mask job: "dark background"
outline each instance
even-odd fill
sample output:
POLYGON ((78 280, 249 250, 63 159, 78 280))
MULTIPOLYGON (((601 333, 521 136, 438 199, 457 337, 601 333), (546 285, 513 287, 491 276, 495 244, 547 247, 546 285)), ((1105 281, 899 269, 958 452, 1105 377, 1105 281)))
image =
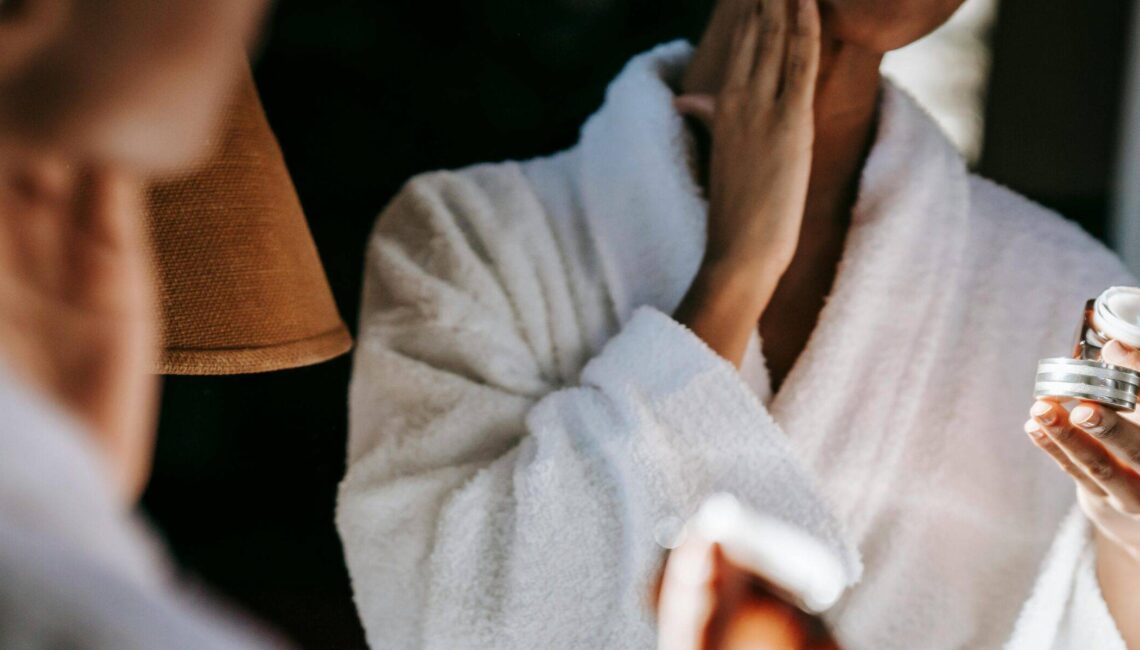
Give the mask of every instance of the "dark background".
MULTIPOLYGON (((377 214, 408 176, 425 170, 548 153, 572 145, 582 120, 599 105, 604 88, 626 59, 660 41, 699 34, 712 0, 372 0, 282 0, 275 9, 255 61, 255 74, 270 122, 276 130, 344 319, 355 329, 364 242, 377 214)), ((189 573, 309 648, 358 647, 364 645, 332 519, 336 485, 343 472, 349 357, 313 367, 269 374, 228 377, 171 377, 166 380, 155 472, 143 504, 189 573)), ((999 15, 982 171, 1072 215, 1094 234, 1103 235, 1129 3, 1079 0, 1006 0, 999 15)))

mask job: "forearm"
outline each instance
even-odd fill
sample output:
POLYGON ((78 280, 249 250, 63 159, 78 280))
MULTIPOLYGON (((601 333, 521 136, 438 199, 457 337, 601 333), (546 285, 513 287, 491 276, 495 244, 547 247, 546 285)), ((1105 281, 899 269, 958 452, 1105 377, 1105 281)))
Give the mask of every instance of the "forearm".
POLYGON ((686 295, 673 316, 676 320, 689 328, 713 350, 736 366, 740 366, 749 340, 776 287, 778 275, 752 264, 718 261, 703 264, 686 295))
POLYGON ((1133 649, 1140 649, 1140 578, 1140 560, 1131 556, 1118 545, 1098 531, 1095 535, 1097 558, 1097 577, 1106 603, 1127 646, 1133 649))

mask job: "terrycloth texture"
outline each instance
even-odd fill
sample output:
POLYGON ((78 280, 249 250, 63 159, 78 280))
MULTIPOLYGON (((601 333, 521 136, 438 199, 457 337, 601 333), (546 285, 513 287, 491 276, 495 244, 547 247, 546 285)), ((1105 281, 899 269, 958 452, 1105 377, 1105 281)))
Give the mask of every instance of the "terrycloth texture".
POLYGON ((102 461, 83 427, 10 376, 0 362, 0 649, 42 648, 191 649, 280 647, 280 642, 227 613, 220 612, 202 596, 177 589, 163 555, 112 488, 102 461))
POLYGON ((1096 576, 1094 546, 1091 542, 1090 523, 1077 506, 1064 521, 1047 556, 1031 596, 1018 619, 1014 634, 1006 645, 1006 650, 1028 650, 1092 648, 1099 650, 1128 650, 1103 599, 1096 576))
POLYGON ((1084 300, 1110 284, 1132 282, 1114 257, 1070 223, 970 173, 934 124, 901 90, 884 85, 878 138, 867 164, 838 277, 809 344, 777 394, 770 398, 757 339, 749 348, 752 385, 670 317, 703 257, 706 207, 691 173, 690 142, 669 91, 691 54, 688 44, 671 44, 634 59, 610 87, 605 104, 585 125, 580 145, 555 157, 424 175, 413 180, 383 214, 371 240, 350 413, 349 470, 341 488, 338 519, 361 616, 371 642, 378 647, 650 647, 654 633, 646 596, 664 555, 659 546, 712 490, 729 490, 754 507, 805 527, 836 549, 856 582, 829 616, 846 648, 997 648, 1008 638, 1060 521, 1074 501, 1072 483, 1022 434, 1037 358, 1064 353, 1084 300))

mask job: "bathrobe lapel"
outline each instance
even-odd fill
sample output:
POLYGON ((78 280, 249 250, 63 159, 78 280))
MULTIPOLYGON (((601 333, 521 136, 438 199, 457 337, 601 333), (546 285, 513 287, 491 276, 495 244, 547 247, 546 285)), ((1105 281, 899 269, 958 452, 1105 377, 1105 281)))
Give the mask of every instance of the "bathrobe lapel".
MULTIPOLYGON (((890 477, 913 480, 913 468, 900 466, 901 454, 918 437, 937 436, 929 423, 946 421, 948 413, 931 412, 931 406, 949 409, 937 393, 960 364, 954 362, 960 323, 968 307, 959 276, 967 271, 963 263, 970 226, 969 186, 966 166, 955 149, 911 98, 890 83, 883 84, 879 133, 866 165, 837 277, 807 346, 769 408, 813 474, 820 477, 826 497, 855 540, 863 540, 885 490, 899 487, 890 477)), ((927 450, 936 442, 922 441, 927 450)))
MULTIPOLYGON (((902 91, 886 81, 882 90, 880 130, 864 171, 845 249, 833 290, 806 347, 780 391, 767 406, 772 420, 757 425, 786 440, 809 476, 845 530, 848 557, 859 558, 855 549, 866 534, 883 491, 897 485, 886 477, 899 470, 900 438, 922 434, 924 419, 938 416, 919 407, 939 402, 923 397, 936 393, 953 356, 956 326, 966 297, 946 288, 956 287, 969 226, 969 191, 967 169, 955 149, 930 123, 930 118, 902 91), (913 322, 927 323, 916 331, 913 322)), ((635 62, 609 89, 605 106, 585 125, 581 145, 581 185, 579 189, 619 322, 624 322, 636 307, 650 304, 670 314, 683 297, 703 258, 708 206, 693 175, 693 146, 683 121, 672 108, 670 83, 678 77, 692 50, 686 43, 665 45, 635 62)), ((765 402, 764 386, 753 386, 765 402)), ((755 341, 749 355, 759 355, 755 341)))
POLYGON ((668 84, 678 79, 691 55, 691 46, 683 41, 664 45, 634 59, 608 89, 604 106, 587 121, 581 135, 579 189, 589 230, 593 235, 618 320, 624 324, 637 306, 652 305, 669 314, 676 308, 695 275, 703 255, 706 237, 707 203, 692 171, 692 140, 681 117, 672 106, 673 93, 668 84))
MULTIPOLYGON (((625 324, 638 306, 649 305, 671 314, 683 297, 702 260, 706 235, 707 205, 692 171, 692 143, 683 121, 672 107, 672 92, 667 84, 680 74, 692 48, 686 43, 667 44, 632 61, 608 89, 605 106, 586 123, 582 135, 576 192, 582 203, 582 214, 595 245, 617 322, 625 324)), ((756 444, 768 446, 773 452, 782 453, 802 479, 786 486, 791 501, 801 503, 800 513, 831 512, 806 468, 800 462, 778 423, 762 408, 756 423, 756 444)), ((831 545, 846 564, 850 585, 861 577, 862 564, 857 551, 834 516, 818 520, 794 521, 831 545)))

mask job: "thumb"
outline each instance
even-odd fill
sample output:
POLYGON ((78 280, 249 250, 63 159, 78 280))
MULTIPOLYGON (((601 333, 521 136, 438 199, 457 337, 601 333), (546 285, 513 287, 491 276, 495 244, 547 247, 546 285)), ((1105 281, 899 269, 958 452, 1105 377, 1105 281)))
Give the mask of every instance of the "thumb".
POLYGON ((1140 350, 1135 349, 1123 344, 1116 340, 1111 340, 1104 347, 1101 352, 1101 356, 1103 360, 1111 364, 1125 367, 1136 370, 1140 370, 1140 350))
POLYGON ((707 128, 711 127, 716 107, 716 100, 714 96, 706 94, 687 94, 675 97, 673 103, 676 110, 682 115, 695 118, 707 128))

